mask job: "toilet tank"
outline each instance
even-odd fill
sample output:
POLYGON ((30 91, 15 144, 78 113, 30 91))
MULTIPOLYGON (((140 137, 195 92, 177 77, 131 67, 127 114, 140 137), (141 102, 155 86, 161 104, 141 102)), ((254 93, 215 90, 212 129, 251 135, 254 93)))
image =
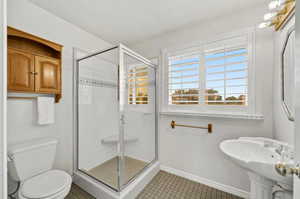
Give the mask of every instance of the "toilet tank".
POLYGON ((26 142, 20 144, 16 144, 8 147, 8 160, 9 158, 8 167, 8 172, 11 178, 17 181, 23 181, 31 177, 49 170, 53 167, 56 151, 56 147, 58 142, 56 139, 48 138, 43 139, 39 139, 26 142))

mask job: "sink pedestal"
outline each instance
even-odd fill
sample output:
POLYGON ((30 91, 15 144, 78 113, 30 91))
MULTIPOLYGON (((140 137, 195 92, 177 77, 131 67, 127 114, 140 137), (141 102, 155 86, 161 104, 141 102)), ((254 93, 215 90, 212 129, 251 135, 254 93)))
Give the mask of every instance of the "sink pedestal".
POLYGON ((252 172, 248 172, 248 175, 250 179, 251 184, 250 191, 250 199, 271 199, 272 197, 272 188, 274 184, 274 182, 257 174, 252 172))

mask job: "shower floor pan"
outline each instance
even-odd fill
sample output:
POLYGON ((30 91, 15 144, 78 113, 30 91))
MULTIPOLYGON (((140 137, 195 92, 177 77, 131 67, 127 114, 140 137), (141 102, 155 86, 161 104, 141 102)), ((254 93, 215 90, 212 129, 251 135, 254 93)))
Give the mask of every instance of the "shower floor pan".
MULTIPOLYGON (((111 159, 89 170, 85 171, 88 174, 108 185, 116 189, 117 189, 118 185, 118 174, 117 170, 118 164, 118 157, 115 157, 111 159)), ((124 158, 124 173, 123 171, 124 185, 128 182, 141 171, 146 167, 148 163, 143 161, 139 160, 126 156, 124 158)))

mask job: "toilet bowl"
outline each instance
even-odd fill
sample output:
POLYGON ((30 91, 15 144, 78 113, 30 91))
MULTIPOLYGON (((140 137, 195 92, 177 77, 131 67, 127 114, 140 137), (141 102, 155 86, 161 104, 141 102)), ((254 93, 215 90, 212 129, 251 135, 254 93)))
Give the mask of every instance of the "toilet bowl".
POLYGON ((39 175, 33 177, 25 181, 21 184, 20 189, 18 193, 18 198, 21 199, 61 199, 65 197, 69 192, 71 187, 72 179, 70 175, 63 171, 55 170, 51 170, 46 172, 39 175))
POLYGON ((65 198, 71 189, 72 179, 70 175, 64 171, 52 169, 53 164, 56 150, 57 140, 48 138, 49 139, 41 139, 15 145, 9 147, 8 151, 9 159, 11 159, 8 164, 8 172, 12 179, 21 183, 17 194, 18 199, 61 199, 65 198))

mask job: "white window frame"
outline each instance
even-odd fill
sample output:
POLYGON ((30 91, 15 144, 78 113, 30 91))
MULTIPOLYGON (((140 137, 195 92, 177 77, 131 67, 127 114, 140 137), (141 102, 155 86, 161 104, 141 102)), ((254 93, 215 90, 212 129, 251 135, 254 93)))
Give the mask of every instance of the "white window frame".
MULTIPOLYGON (((249 28, 244 30, 236 32, 221 35, 217 37, 207 40, 204 42, 196 42, 192 45, 190 45, 183 47, 178 47, 169 49, 165 49, 161 51, 161 65, 160 69, 161 93, 161 101, 160 112, 163 114, 185 114, 206 115, 227 116, 231 117, 235 115, 239 115, 244 116, 248 118, 250 116, 255 119, 262 119, 263 117, 257 113, 256 107, 255 82, 256 82, 255 77, 255 28, 249 28), (242 36, 248 36, 248 102, 248 106, 238 105, 183 105, 176 105, 174 104, 170 105, 168 101, 169 97, 168 90, 169 73, 168 68, 168 56, 173 53, 177 53, 181 51, 184 53, 192 48, 197 48, 202 51, 205 44, 229 39, 237 37, 242 36)), ((200 71, 200 76, 202 73, 205 78, 205 71, 200 71)), ((200 67, 200 70, 205 70, 204 67, 200 67)), ((204 59, 200 59, 200 63, 204 61, 204 59)), ((199 80, 204 80, 204 77, 199 80)), ((204 66, 203 63, 200 65, 204 66)))

